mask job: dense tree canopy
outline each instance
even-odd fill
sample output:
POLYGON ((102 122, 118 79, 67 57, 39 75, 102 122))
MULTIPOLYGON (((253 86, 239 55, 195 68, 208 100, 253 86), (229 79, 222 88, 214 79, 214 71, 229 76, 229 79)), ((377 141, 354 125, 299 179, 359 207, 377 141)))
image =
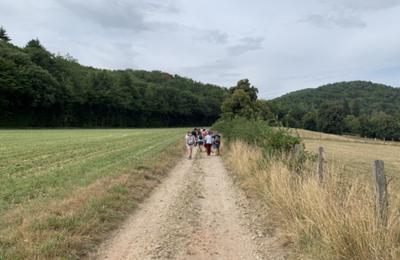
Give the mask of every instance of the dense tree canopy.
POLYGON ((276 118, 275 117, 268 102, 265 100, 258 100, 257 97, 258 89, 255 87, 250 85, 248 79, 243 79, 238 82, 237 85, 229 89, 230 94, 224 101, 221 108, 221 116, 226 119, 230 119, 238 117, 242 117, 248 119, 258 119, 272 121, 276 118))
POLYGON ((249 80, 247 79, 243 79, 239 81, 238 81, 237 85, 229 89, 231 95, 232 93, 233 95, 236 90, 243 90, 249 97, 251 101, 253 101, 257 100, 258 96, 258 89, 250 84, 249 80))
POLYGON ((375 138, 400 140, 400 89, 364 81, 353 81, 351 82, 344 82, 326 85, 315 89, 307 89, 293 92, 278 98, 272 101, 272 106, 280 121, 288 126, 339 134, 345 133, 375 138))
POLYGON ((210 125, 218 118, 222 102, 228 93, 226 89, 208 84, 204 84, 182 77, 158 71, 104 70, 83 66, 68 55, 64 57, 52 54, 44 48, 38 39, 32 40, 23 48, 16 47, 4 39, 0 41, 0 126, 7 127, 49 126, 54 127, 74 126, 79 127, 164 126, 203 125, 210 125))

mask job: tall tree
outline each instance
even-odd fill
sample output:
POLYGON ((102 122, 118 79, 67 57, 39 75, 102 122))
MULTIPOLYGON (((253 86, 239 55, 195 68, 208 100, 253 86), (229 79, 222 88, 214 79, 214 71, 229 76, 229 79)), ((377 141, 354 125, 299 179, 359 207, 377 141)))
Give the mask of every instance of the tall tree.
POLYGON ((343 103, 343 112, 346 116, 347 115, 351 114, 351 111, 349 103, 346 98, 345 100, 344 98, 343 103))
POLYGON ((257 99, 258 89, 250 84, 249 80, 247 79, 243 79, 239 81, 235 87, 230 88, 230 93, 233 94, 236 90, 240 89, 247 93, 251 100, 252 101, 258 100, 257 99))
POLYGON ((359 118, 353 115, 347 115, 344 119, 344 131, 347 133, 358 135, 360 134, 360 122, 359 118))
POLYGON ((314 111, 309 111, 303 116, 302 121, 303 128, 314 131, 318 130, 317 129, 317 113, 314 111))
POLYGON ((359 99, 355 99, 353 102, 351 110, 352 114, 357 117, 360 116, 360 112, 361 108, 360 100, 359 99))
POLYGON ((255 104, 255 108, 257 113, 257 118, 260 119, 268 121, 273 124, 274 123, 276 123, 276 118, 272 110, 268 101, 266 100, 262 100, 256 100, 255 104))
POLYGON ((4 27, 1 26, 0 29, 0 40, 2 40, 6 42, 10 42, 11 40, 7 34, 6 29, 5 31, 4 27))
POLYGON ((236 89, 233 94, 224 101, 221 108, 223 118, 227 118, 244 117, 248 119, 254 119, 256 115, 255 111, 254 110, 254 104, 251 99, 249 95, 243 90, 241 89, 236 89))
POLYGON ((345 115, 344 113, 343 106, 339 103, 327 103, 323 105, 322 106, 318 113, 318 129, 321 131, 329 133, 335 133, 342 134, 342 133, 344 129, 344 119, 345 115))

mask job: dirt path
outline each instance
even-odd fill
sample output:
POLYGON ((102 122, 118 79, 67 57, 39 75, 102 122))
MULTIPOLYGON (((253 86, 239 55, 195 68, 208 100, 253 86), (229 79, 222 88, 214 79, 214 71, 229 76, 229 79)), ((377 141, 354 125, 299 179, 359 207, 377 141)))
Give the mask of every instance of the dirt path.
POLYGON ((264 235, 255 229, 251 222, 244 199, 233 186, 219 157, 213 156, 208 157, 203 153, 197 153, 192 160, 184 160, 173 169, 168 177, 153 194, 126 222, 124 226, 102 245, 94 258, 103 259, 272 259, 283 258, 277 254, 273 256, 266 252, 266 246, 260 241, 265 241, 264 235))

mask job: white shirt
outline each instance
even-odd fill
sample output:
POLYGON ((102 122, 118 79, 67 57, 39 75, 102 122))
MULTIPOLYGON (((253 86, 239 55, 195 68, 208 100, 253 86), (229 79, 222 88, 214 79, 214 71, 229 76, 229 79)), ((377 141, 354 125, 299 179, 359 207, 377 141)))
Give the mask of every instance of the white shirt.
POLYGON ((212 144, 212 140, 213 142, 212 137, 212 136, 208 134, 205 136, 205 140, 206 144, 212 144))

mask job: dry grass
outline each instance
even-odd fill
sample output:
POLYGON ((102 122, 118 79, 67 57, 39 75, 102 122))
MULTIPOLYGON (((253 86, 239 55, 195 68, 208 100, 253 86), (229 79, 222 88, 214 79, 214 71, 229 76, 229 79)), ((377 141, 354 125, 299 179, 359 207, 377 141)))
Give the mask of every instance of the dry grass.
POLYGON ((326 140, 337 141, 349 142, 358 143, 379 144, 391 145, 396 146, 400 146, 400 142, 386 141, 377 139, 373 139, 354 136, 344 135, 338 135, 319 132, 301 129, 290 129, 290 132, 295 135, 298 135, 304 139, 326 140))
POLYGON ((270 223, 280 229, 291 243, 295 252, 296 257, 302 259, 400 259, 400 222, 398 190, 390 190, 390 207, 388 215, 388 227, 381 227, 375 214, 373 186, 363 178, 359 178, 355 176, 339 163, 329 163, 327 169, 327 179, 322 186, 315 174, 316 166, 311 162, 306 163, 304 172, 296 173, 288 169, 286 162, 292 158, 264 158, 260 150, 240 142, 236 142, 231 144, 225 159, 245 191, 261 200, 266 206, 270 223))
POLYGON ((323 146, 328 160, 337 162, 344 166, 351 174, 355 174, 358 176, 365 176, 370 179, 371 173, 372 162, 377 159, 385 161, 385 171, 389 178, 393 179, 400 184, 400 142, 385 142, 378 140, 328 134, 321 133, 297 129, 296 132, 301 136, 308 151, 317 152, 319 146, 323 146))

